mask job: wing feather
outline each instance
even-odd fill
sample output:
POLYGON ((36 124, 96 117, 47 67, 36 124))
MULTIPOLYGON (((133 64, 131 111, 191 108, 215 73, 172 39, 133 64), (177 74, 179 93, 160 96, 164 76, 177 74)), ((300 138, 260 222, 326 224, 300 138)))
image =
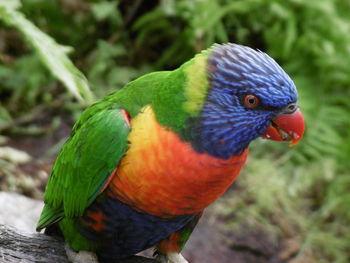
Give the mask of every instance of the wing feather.
POLYGON ((85 111, 75 125, 73 129, 72 135, 63 147, 56 160, 47 186, 44 199, 45 205, 37 227, 38 231, 56 222, 64 217, 75 217, 82 216, 86 208, 93 202, 112 174, 112 171, 116 168, 127 149, 128 145, 127 138, 130 131, 129 123, 121 109, 115 104, 104 101, 105 105, 95 104, 85 111))

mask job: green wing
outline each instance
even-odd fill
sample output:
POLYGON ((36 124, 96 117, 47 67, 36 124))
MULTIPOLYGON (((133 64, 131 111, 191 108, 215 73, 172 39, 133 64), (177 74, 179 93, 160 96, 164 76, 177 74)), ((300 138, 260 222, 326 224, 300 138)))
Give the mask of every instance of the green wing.
POLYGON ((73 128, 71 138, 67 141, 56 159, 51 176, 47 185, 44 199, 45 205, 37 226, 38 231, 58 221, 64 217, 73 217, 82 216, 85 210, 95 199, 100 192, 125 153, 128 146, 127 138, 130 131, 130 127, 122 111, 117 104, 106 101, 102 101, 86 109, 73 128))

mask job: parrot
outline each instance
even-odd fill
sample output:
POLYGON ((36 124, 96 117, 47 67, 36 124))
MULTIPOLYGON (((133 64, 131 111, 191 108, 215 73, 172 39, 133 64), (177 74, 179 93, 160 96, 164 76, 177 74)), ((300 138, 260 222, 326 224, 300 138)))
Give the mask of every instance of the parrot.
POLYGON ((234 43, 215 44, 199 53, 176 69, 149 73, 129 82, 122 88, 106 96, 84 110, 74 125, 70 136, 63 146, 54 163, 44 196, 44 207, 37 225, 37 232, 45 229, 45 233, 62 235, 66 243, 67 255, 72 262, 88 262, 84 257, 91 257, 93 262, 108 263, 131 257, 144 250, 153 248, 156 261, 166 263, 187 263, 181 252, 205 209, 227 190, 235 180, 244 166, 248 155, 248 146, 254 139, 261 138, 296 145, 303 137, 305 126, 303 114, 297 102, 298 96, 296 87, 292 80, 273 58, 262 51, 234 43))

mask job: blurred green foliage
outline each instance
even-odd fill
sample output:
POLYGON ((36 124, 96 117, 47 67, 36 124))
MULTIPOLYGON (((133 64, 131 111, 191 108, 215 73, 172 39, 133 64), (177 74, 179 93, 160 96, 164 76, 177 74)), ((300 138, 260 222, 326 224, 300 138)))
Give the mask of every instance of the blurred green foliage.
MULTIPOLYGON (((261 49, 276 59, 291 76, 298 87, 301 107, 306 118, 307 130, 305 137, 297 147, 287 150, 285 145, 258 141, 252 145, 252 157, 245 174, 237 182, 245 189, 238 197, 234 192, 223 210, 225 214, 235 214, 235 222, 251 222, 253 226, 267 228, 278 237, 291 236, 298 238, 302 245, 296 257, 312 256, 319 262, 345 263, 350 261, 350 215, 349 210, 350 196, 349 192, 350 182, 349 168, 350 146, 350 101, 348 97, 350 93, 350 2, 345 0, 191 0, 130 1, 124 0, 101 1, 65 0, 23 0, 20 11, 39 28, 61 44, 72 48, 71 59, 87 77, 92 91, 98 98, 121 87, 134 78, 151 71, 175 68, 198 52, 216 42, 220 43, 230 41, 261 49)), ((57 104, 64 110, 80 112, 80 102, 74 99, 52 76, 37 52, 33 53, 29 41, 22 37, 15 28, 3 25, 0 29, 0 127, 10 127, 9 123, 39 106, 50 107, 57 104)))

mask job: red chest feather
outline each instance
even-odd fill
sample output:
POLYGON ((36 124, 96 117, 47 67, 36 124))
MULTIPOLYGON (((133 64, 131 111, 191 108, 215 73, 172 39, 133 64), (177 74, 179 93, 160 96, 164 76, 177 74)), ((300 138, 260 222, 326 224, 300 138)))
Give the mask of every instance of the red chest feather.
POLYGON ((167 216, 198 213, 225 192, 236 178, 245 163, 248 151, 247 150, 241 155, 225 160, 212 157, 207 154, 195 152, 189 143, 184 142, 174 133, 161 126, 156 122, 153 112, 149 106, 131 122, 132 130, 129 137, 130 145, 129 149, 116 170, 108 190, 118 195, 118 199, 142 211, 159 216, 167 216))

